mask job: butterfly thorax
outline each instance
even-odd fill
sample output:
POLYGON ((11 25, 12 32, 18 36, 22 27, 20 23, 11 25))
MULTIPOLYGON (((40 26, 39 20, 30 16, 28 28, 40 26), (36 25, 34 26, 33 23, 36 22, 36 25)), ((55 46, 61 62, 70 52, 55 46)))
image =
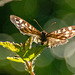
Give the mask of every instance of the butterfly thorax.
POLYGON ((43 43, 47 41, 46 34, 47 36, 47 32, 43 31, 41 33, 41 39, 40 40, 42 41, 41 44, 45 44, 43 43))

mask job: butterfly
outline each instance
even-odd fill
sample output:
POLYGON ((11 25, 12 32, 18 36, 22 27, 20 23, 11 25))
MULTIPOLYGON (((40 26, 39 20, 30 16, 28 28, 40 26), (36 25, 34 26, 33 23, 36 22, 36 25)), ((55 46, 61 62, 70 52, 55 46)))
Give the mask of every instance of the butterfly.
POLYGON ((41 32, 39 31, 34 27, 26 21, 22 19, 21 18, 14 15, 10 15, 10 19, 12 23, 16 26, 23 35, 25 35, 25 34, 33 37, 33 41, 37 42, 35 43, 41 42, 42 45, 48 45, 50 49, 51 48, 56 47, 60 45, 66 44, 68 42, 68 38, 69 40, 70 38, 75 36, 75 26, 70 26, 59 29, 52 32, 48 33, 44 31, 41 32))

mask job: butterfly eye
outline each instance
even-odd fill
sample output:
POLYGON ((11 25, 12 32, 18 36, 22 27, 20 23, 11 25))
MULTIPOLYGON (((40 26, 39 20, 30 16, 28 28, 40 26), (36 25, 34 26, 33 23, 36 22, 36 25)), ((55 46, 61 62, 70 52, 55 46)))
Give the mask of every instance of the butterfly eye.
POLYGON ((47 34, 45 32, 41 32, 43 33, 41 34, 45 36, 47 34))

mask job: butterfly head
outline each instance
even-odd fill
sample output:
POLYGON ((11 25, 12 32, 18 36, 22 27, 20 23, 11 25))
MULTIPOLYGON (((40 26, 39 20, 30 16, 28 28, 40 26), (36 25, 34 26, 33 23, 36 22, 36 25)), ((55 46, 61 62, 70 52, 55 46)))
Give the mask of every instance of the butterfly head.
POLYGON ((40 33, 44 36, 48 35, 47 34, 47 32, 43 31, 40 33))

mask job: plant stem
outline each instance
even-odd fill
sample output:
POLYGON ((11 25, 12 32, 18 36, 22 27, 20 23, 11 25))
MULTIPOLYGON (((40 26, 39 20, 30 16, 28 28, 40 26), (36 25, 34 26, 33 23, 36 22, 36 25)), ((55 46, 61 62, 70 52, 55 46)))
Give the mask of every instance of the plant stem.
POLYGON ((26 63, 28 71, 30 71, 30 73, 31 75, 35 75, 33 71, 33 69, 32 64, 33 66, 32 61, 30 62, 26 61, 26 63))
POLYGON ((33 71, 32 62, 32 60, 30 65, 31 71, 31 75, 35 75, 33 71))

